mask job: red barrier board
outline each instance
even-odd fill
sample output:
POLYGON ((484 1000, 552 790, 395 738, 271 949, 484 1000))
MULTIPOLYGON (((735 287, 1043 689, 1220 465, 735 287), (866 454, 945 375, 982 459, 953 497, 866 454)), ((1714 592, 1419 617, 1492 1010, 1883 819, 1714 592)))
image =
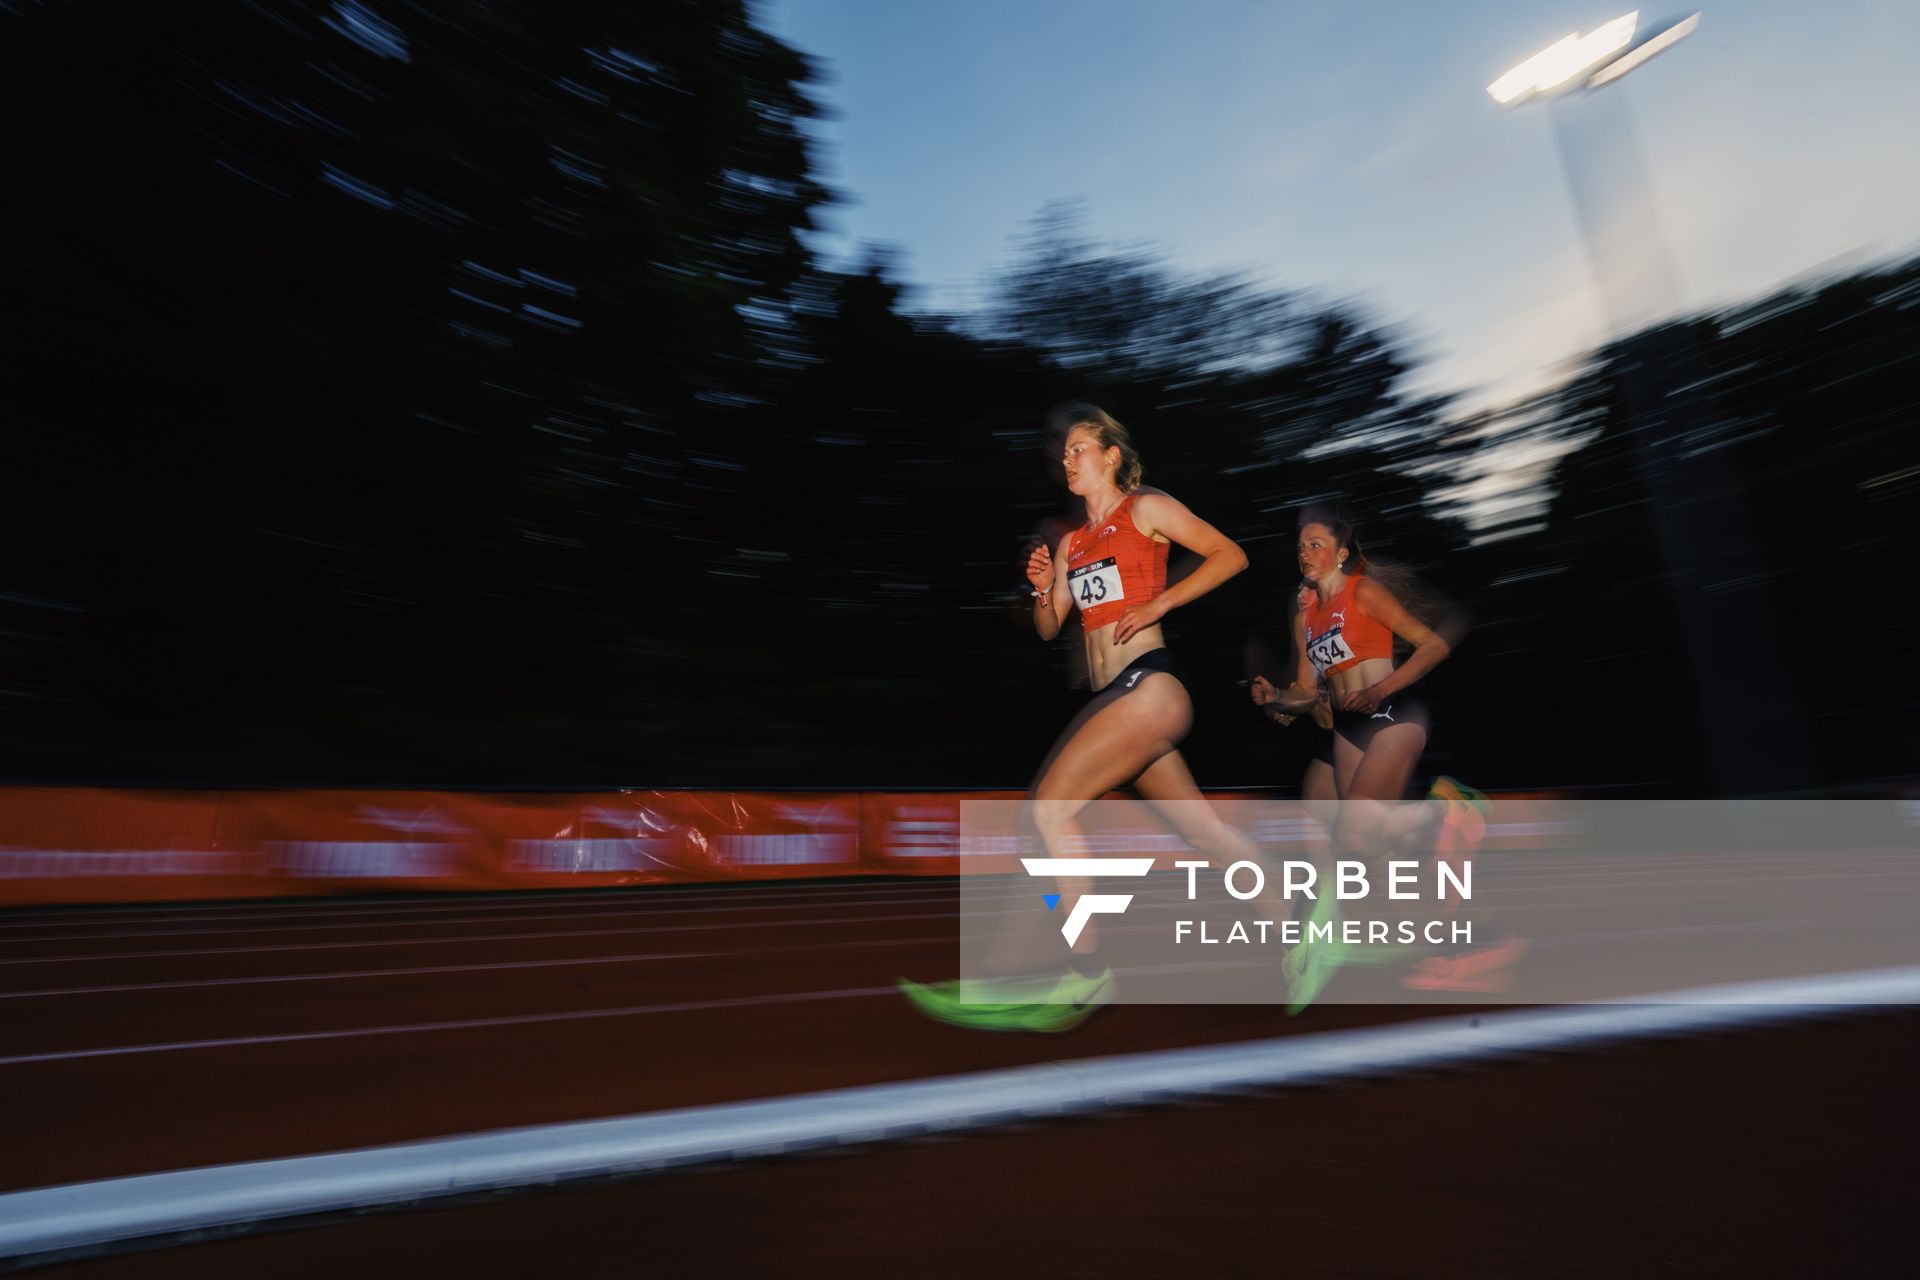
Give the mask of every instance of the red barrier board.
MULTIPOLYGON (((860 874, 863 870, 857 794, 632 791, 575 796, 581 810, 577 828, 589 840, 610 842, 605 849, 632 851, 628 882, 788 878, 860 874)), ((573 875, 564 842, 541 856, 559 855, 560 863, 545 865, 545 874, 573 875)), ((533 872, 524 849, 505 862, 522 876, 533 872)))
POLYGON ((19 904, 190 899, 294 893, 300 890, 263 878, 255 852, 222 845, 215 838, 221 793, 120 791, 68 788, 10 788, 0 793, 0 903, 19 904))
POLYGON ((366 891, 468 889, 490 887, 490 859, 484 835, 465 824, 442 793, 395 791, 273 791, 229 793, 221 798, 217 838, 224 847, 251 852, 264 878, 289 885, 294 893, 317 894, 366 891))
MULTIPOLYGON (((784 793, 629 790, 546 794, 497 794, 418 791, 321 791, 171 792, 66 788, 0 789, 0 905, 174 900, 409 891, 434 892, 551 889, 857 875, 957 875, 962 801, 1023 799, 1024 792, 934 793, 784 793)), ((1306 810, 1267 809, 1255 834, 1267 846, 1309 840, 1306 810)), ((1210 796, 1225 812, 1255 794, 1210 796)))
POLYGON ((1024 800, 1024 791, 968 793, 866 793, 861 798, 861 841, 867 870, 888 874, 950 876, 959 874, 961 803, 968 800, 1024 800))
MULTIPOLYGON (((123 792, 110 790, 21 788, 0 791, 0 904, 74 903, 384 892, 586 888, 641 884, 853 875, 874 871, 863 856, 862 797, 846 794, 625 791, 551 794, 497 794, 400 791, 123 792)), ((921 873, 911 862, 885 870, 897 874, 921 873)))

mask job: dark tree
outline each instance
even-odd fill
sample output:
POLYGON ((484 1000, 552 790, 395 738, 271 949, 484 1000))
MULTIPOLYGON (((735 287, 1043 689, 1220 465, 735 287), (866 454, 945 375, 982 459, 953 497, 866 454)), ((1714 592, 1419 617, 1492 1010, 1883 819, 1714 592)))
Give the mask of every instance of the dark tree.
POLYGON ((805 61, 754 27, 740 3, 527 5, 262 2, 245 4, 51 5, 7 14, 0 88, 10 120, 5 197, 15 223, 7 292, 32 326, 11 360, 13 597, 29 600, 9 664, 25 698, 11 729, 13 768, 43 772, 457 777, 511 759, 534 772, 591 773, 615 742, 670 752, 677 737, 661 716, 708 659, 697 607, 717 516, 737 501, 746 422, 784 383, 778 332, 807 257, 797 237, 823 194, 807 168, 805 61))

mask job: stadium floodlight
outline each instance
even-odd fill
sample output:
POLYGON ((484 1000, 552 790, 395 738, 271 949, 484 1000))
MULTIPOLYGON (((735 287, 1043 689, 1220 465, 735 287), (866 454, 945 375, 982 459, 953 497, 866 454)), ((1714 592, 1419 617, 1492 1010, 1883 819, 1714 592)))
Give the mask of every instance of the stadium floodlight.
POLYGON ((1632 45, 1639 14, 1635 11, 1605 24, 1586 34, 1573 33, 1529 58, 1487 86, 1487 92, 1502 106, 1514 106, 1537 95, 1553 92, 1585 73, 1602 69, 1632 45))
POLYGON ((1638 44, 1594 73, 1587 81, 1587 88, 1597 88, 1623 76, 1673 45, 1697 28, 1701 14, 1695 12, 1685 17, 1645 35, 1638 44))
MULTIPOLYGON (((1641 480, 1664 556, 1674 612, 1701 707, 1713 709, 1702 727, 1720 784, 1727 795, 1768 794, 1794 786, 1810 766, 1800 745, 1806 720, 1793 693, 1792 671, 1773 608, 1761 596, 1699 589, 1704 582, 1759 582, 1767 579, 1738 484, 1715 451, 1685 452, 1689 426, 1706 409, 1666 399, 1673 393, 1654 376, 1651 361, 1636 356, 1615 366, 1629 432, 1641 457, 1641 480), (1754 687, 1785 690, 1779 710, 1759 708, 1750 695, 1754 687), (1724 636, 1740 636, 1740 665, 1725 658, 1724 636)), ((1649 323, 1677 312, 1682 299, 1624 93, 1598 93, 1698 29, 1698 11, 1681 18, 1642 24, 1638 11, 1555 43, 1486 87, 1502 108, 1545 102, 1592 272, 1599 311, 1615 335, 1636 334, 1645 351, 1659 351, 1676 372, 1705 366, 1684 326, 1656 331, 1649 323)))

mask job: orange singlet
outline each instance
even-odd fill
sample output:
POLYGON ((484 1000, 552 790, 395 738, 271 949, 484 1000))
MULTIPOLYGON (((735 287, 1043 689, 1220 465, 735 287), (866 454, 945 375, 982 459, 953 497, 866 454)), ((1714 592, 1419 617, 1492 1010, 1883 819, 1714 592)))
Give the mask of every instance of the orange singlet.
POLYGON ((1068 587, 1075 606, 1081 611, 1083 628, 1090 634, 1118 619, 1128 606, 1148 602, 1165 590, 1169 545, 1141 534, 1130 519, 1136 495, 1129 495, 1095 528, 1089 524, 1076 530, 1068 542, 1068 587))
POLYGON ((1308 655, 1319 675, 1323 678, 1368 658, 1392 658, 1394 636, 1386 624, 1365 614, 1355 604, 1355 593, 1361 577, 1356 575, 1329 601, 1308 611, 1304 620, 1308 655))

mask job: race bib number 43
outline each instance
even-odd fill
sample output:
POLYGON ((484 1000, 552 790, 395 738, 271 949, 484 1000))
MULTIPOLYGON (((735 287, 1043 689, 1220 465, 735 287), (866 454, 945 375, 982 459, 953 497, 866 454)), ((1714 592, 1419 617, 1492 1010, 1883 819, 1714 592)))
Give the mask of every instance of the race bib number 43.
POLYGON ((1311 641, 1308 646, 1308 655, 1317 672, 1323 675, 1332 667, 1350 660, 1354 656, 1343 641, 1341 629, 1336 627, 1332 631, 1311 641))
POLYGON ((1069 570, 1068 578, 1069 588, 1076 603, 1084 609, 1103 604, 1124 600, 1124 591, 1116 560, 1110 557, 1069 570))

